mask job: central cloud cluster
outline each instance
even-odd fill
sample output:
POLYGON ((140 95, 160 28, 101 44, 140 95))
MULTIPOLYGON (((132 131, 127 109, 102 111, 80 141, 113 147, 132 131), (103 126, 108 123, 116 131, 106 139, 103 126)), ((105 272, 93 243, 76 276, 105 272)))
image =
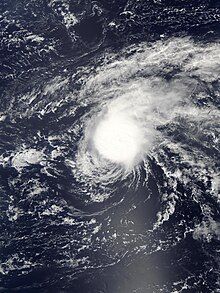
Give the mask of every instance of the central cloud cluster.
POLYGON ((119 113, 118 115, 109 113, 102 121, 100 121, 95 131, 93 140, 94 142, 94 146, 103 157, 115 163, 120 163, 128 167, 129 166, 133 165, 134 161, 136 160, 142 149, 142 146, 144 142, 144 136, 142 131, 135 120, 130 118, 125 115, 127 114, 119 113))

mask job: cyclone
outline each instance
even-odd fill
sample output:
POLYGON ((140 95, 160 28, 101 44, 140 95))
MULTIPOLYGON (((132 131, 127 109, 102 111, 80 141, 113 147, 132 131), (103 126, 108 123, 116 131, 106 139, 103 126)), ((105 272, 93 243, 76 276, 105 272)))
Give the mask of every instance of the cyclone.
MULTIPOLYGON (((202 113, 202 119, 209 120, 208 113, 219 116, 211 104, 210 112, 199 106, 199 96, 204 94, 204 84, 214 82, 218 75, 218 54, 219 46, 215 44, 203 48, 188 39, 175 39, 165 43, 158 42, 153 46, 142 44, 136 47, 125 48, 131 52, 129 57, 120 58, 116 55, 96 69, 96 73, 83 84, 82 90, 79 94, 81 101, 88 103, 95 103, 95 107, 92 111, 91 117, 85 119, 84 134, 80 140, 77 159, 79 170, 88 175, 92 175, 93 171, 97 172, 95 176, 102 176, 102 171, 110 174, 108 179, 111 183, 111 176, 120 175, 126 171, 130 172, 138 168, 143 161, 147 162, 147 156, 154 156, 156 152, 170 145, 173 149, 175 145, 178 149, 184 151, 184 147, 176 137, 181 122, 186 121, 191 125, 200 123, 198 113, 202 113), (208 67, 206 60, 214 60, 208 67), (173 129, 168 135, 167 130, 172 126, 173 129), (112 167, 121 171, 111 172, 112 167), (85 164, 80 165, 83 158, 85 164), (161 74, 165 75, 161 79, 161 74)), ((192 127, 186 135, 191 139, 196 139, 199 134, 192 127)))
MULTIPOLYGON (((23 269, 26 275, 51 264, 51 274, 47 279, 42 277, 42 287, 47 285, 48 279, 56 286, 58 280, 65 280, 68 288, 76 288, 72 282, 85 274, 88 278, 88 284, 95 282, 90 272, 98 272, 104 280, 110 268, 111 281, 110 292, 126 292, 126 284, 119 283, 112 268, 123 276, 132 271, 140 273, 132 278, 129 289, 139 285, 143 290, 134 292, 157 292, 155 288, 170 292, 186 287, 190 289, 194 282, 199 289, 204 282, 209 286, 207 274, 200 270, 202 265, 189 247, 195 239, 203 244, 198 250, 204 265, 210 270, 213 263, 203 251, 211 240, 219 239, 219 227, 213 212, 219 204, 219 167, 215 160, 219 154, 219 126, 220 112, 215 97, 219 97, 220 46, 217 42, 203 44, 186 37, 151 42, 141 42, 122 48, 120 52, 110 51, 95 53, 96 63, 89 61, 74 67, 71 59, 67 63, 35 75, 24 86, 16 85, 16 91, 12 88, 5 97, 6 110, 2 114, 1 127, 13 136, 16 146, 9 140, 5 140, 0 162, 9 180, 10 193, 7 198, 8 211, 4 215, 11 230, 15 222, 25 236, 31 223, 33 230, 31 236, 32 250, 27 235, 23 238, 15 237, 16 246, 9 242, 10 259, 3 259, 2 271, 6 275, 23 269), (164 283, 161 269, 167 266, 170 258, 171 274, 164 283), (158 285, 150 281, 148 272, 142 280, 139 278, 144 271, 153 270, 158 285), (181 272, 177 270, 175 256, 184 268, 181 272), (159 262, 156 256, 161 253, 167 255, 159 262), (188 267, 189 257, 194 264, 194 268, 188 267), (190 273, 195 269, 199 274, 190 273), (7 99, 9 93, 11 98, 9 103, 7 99)), ((217 267, 213 267, 213 275, 217 274, 217 267)))

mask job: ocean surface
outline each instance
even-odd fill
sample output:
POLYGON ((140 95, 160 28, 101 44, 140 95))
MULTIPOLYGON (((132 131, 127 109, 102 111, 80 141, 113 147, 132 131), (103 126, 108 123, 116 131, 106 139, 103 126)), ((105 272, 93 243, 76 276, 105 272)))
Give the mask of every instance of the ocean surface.
POLYGON ((220 292, 220 122, 220 22, 220 2, 213 0, 96 0, 1 0, 0 11, 0 222, 0 292, 138 293, 220 292))

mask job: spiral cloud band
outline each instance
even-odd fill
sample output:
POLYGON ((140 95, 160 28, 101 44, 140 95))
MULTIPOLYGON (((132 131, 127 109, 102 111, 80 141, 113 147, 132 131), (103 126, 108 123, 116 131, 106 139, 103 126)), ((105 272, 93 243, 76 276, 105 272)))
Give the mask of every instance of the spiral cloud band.
MULTIPOLYGON (((143 160, 149 155, 154 156, 161 144, 167 141, 167 145, 173 141, 174 131, 167 135, 164 131, 164 126, 178 125, 182 119, 197 123, 201 119, 210 120, 205 110, 198 106, 199 98, 206 84, 216 81, 219 74, 219 48, 218 44, 203 46, 197 45, 187 39, 174 39, 168 42, 158 42, 153 45, 142 44, 130 47, 120 57, 116 55, 107 56, 101 65, 96 68, 96 73, 90 75, 89 79, 84 81, 80 95, 81 100, 87 104, 93 103, 99 109, 99 113, 94 113, 93 118, 86 122, 85 135, 81 141, 78 160, 82 163, 78 165, 89 177, 95 169, 102 178, 103 170, 111 176, 107 179, 111 181, 113 167, 130 170, 143 160), (202 118, 198 117, 197 112, 203 113, 202 118), (83 156, 84 163, 81 162, 83 156), (89 144, 93 146, 88 148, 89 144)), ((210 110, 215 108, 210 103, 210 110)))

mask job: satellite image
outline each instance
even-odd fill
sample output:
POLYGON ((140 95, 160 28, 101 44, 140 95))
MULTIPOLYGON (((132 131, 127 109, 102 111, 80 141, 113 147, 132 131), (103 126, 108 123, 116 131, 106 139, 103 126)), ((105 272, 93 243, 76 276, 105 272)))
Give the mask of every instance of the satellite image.
POLYGON ((208 293, 220 292, 220 41, 220 0, 1 0, 0 7, 0 279, 0 292, 45 293, 208 293))

